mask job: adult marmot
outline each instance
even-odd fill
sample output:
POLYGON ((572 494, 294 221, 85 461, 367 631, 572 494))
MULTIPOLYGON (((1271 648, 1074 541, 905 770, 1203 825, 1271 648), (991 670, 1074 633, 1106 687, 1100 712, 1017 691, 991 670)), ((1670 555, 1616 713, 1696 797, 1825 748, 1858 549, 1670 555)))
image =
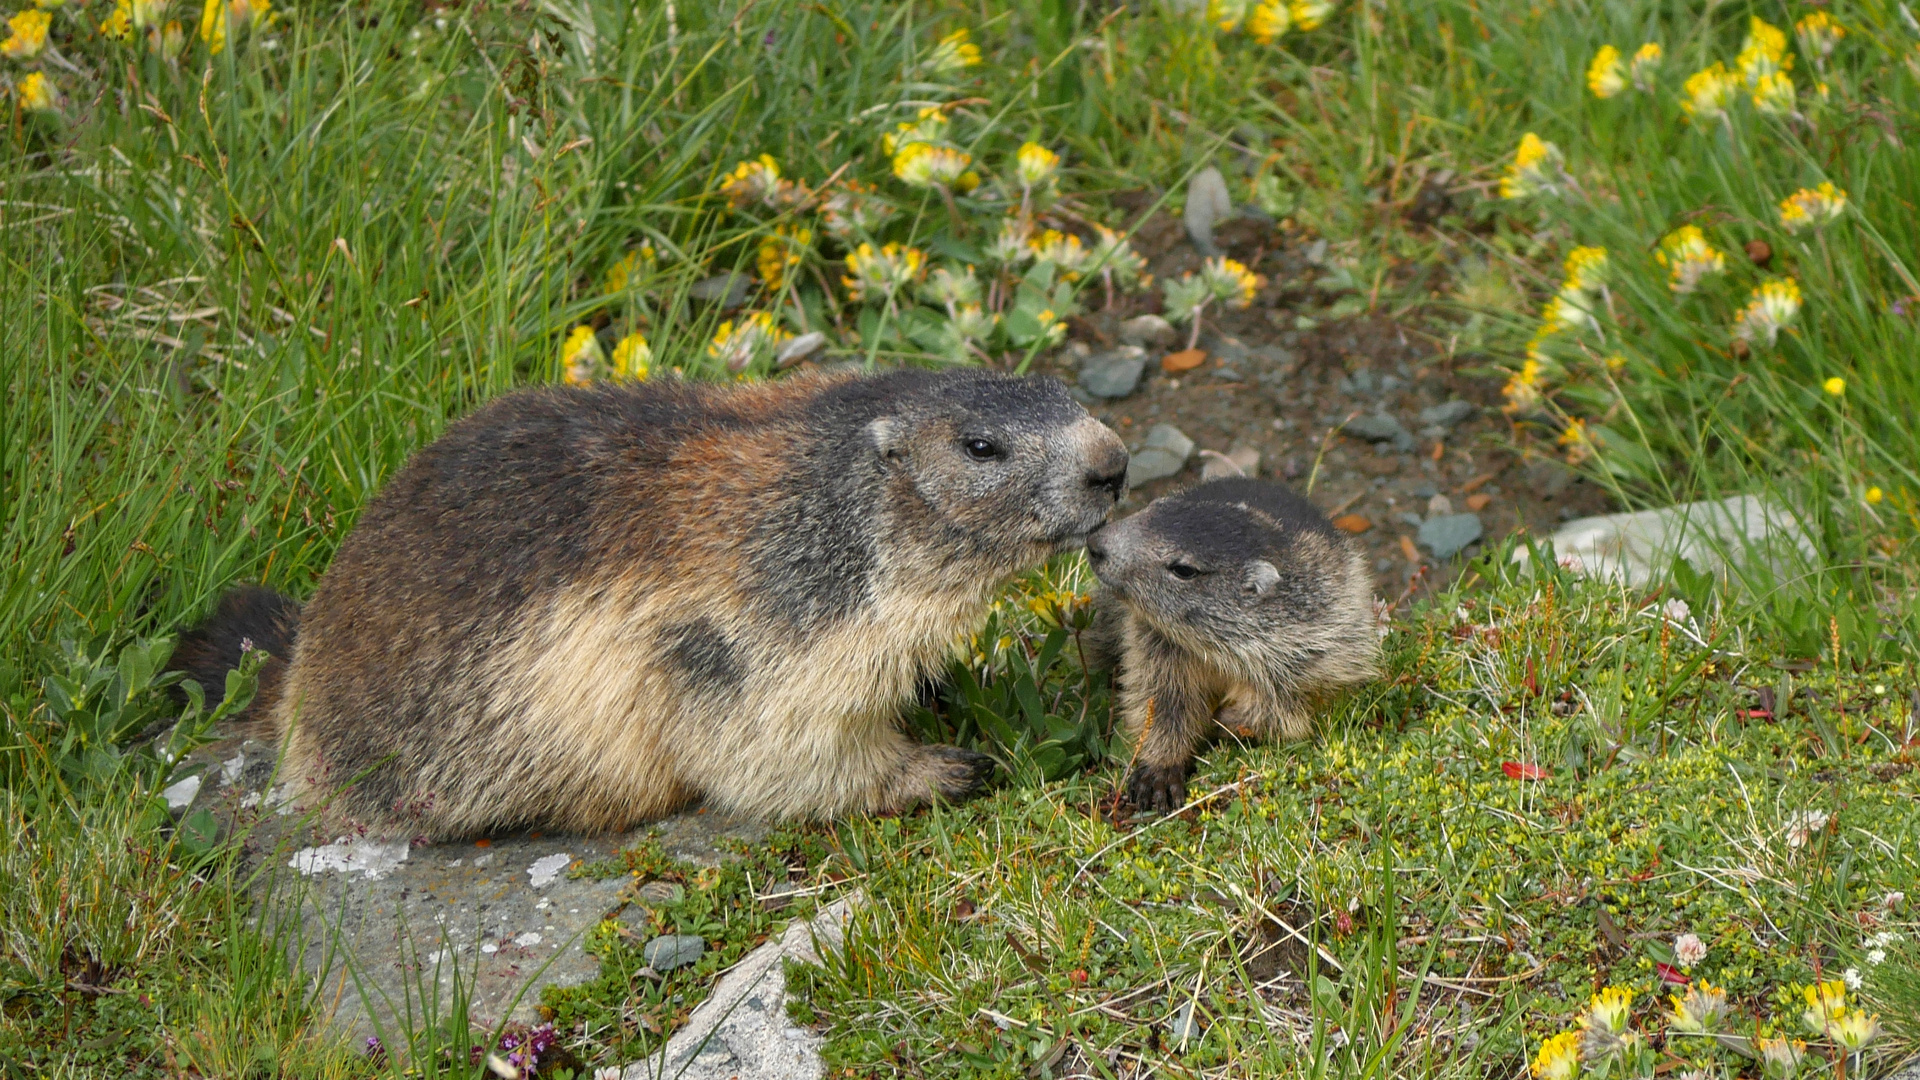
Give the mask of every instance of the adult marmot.
POLYGON ((1362 552, 1311 504, 1280 484, 1222 478, 1157 500, 1139 513, 1096 531, 1086 542, 1090 565, 1100 580, 1090 662, 1118 667, 1118 705, 1137 748, 1129 798, 1141 809, 1175 809, 1185 801, 1185 779, 1196 747, 1215 723, 1238 734, 1299 739, 1310 735, 1309 695, 1373 678, 1379 649, 1371 581, 1362 552))
POLYGON ((529 826, 581 831, 622 829, 700 798, 730 813, 807 818, 899 809, 973 792, 989 765, 980 754, 912 743, 895 726, 898 711, 1009 578, 1083 542, 1125 492, 1125 446, 1051 379, 903 371, 871 377, 802 377, 732 388, 673 380, 594 390, 534 389, 505 396, 458 423, 407 462, 366 509, 303 610, 258 590, 241 591, 181 644, 181 666, 204 687, 219 687, 245 636, 274 655, 252 710, 287 739, 286 768, 303 803, 334 795, 334 818, 384 834, 444 838, 529 826))

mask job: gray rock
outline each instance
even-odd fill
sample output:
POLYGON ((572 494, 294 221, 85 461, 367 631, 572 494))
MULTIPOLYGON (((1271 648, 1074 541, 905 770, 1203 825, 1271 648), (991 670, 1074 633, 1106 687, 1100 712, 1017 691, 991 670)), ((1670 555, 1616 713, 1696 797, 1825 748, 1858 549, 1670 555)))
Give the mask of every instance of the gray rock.
POLYGON ((1908 1061, 1885 1077, 1885 1080, 1920 1080, 1920 1056, 1908 1061))
POLYGON ((1158 347, 1162 348, 1172 345, 1177 339, 1177 331, 1166 319, 1156 314, 1145 314, 1123 321, 1118 328, 1119 339, 1122 343, 1130 345, 1158 347))
POLYGON ((660 972, 670 971, 696 963, 704 954, 706 947, 704 939, 694 935, 662 935, 651 940, 643 947, 642 954, 647 965, 660 972))
POLYGON ((198 794, 203 782, 202 775, 193 774, 164 788, 161 793, 171 811, 177 814, 184 812, 193 802, 198 794))
POLYGON ((1147 354, 1144 348, 1136 345, 1124 345, 1092 356, 1082 364, 1078 379, 1079 387, 1095 397, 1114 399, 1123 398, 1133 393, 1140 383, 1147 361, 1147 354))
POLYGON ((1462 513, 1429 518, 1420 525, 1417 538, 1420 544, 1427 547, 1437 559, 1448 559, 1482 537, 1485 529, 1478 515, 1473 513, 1462 513))
POLYGON ((1441 404, 1424 409, 1420 413, 1418 418, 1420 423, 1427 426, 1450 429, 1476 414, 1478 408, 1471 403, 1460 399, 1452 399, 1441 404))
POLYGON ((1233 203, 1221 173, 1217 168, 1210 166, 1193 177, 1189 183, 1183 218, 1187 234, 1196 249, 1205 256, 1214 256, 1221 253, 1213 239, 1213 229, 1218 222, 1229 218, 1235 213, 1233 203))
POLYGON ((1178 1006, 1169 1022, 1169 1038, 1177 1047, 1198 1040, 1203 1034, 1203 1029, 1194 1004, 1190 1000, 1178 1006))
POLYGON ((1217 335, 1211 334, 1203 337, 1200 343, 1201 347, 1212 356, 1216 357, 1227 363, 1237 363, 1245 360, 1252 355, 1251 351, 1240 339, 1227 335, 1217 335))
POLYGON ((726 309, 736 308, 745 302, 750 288, 749 280, 745 274, 728 274, 709 277, 697 282, 688 289, 688 296, 701 302, 715 303, 726 309))
POLYGON ((1375 443, 1391 443, 1394 449, 1401 451, 1410 451, 1416 445, 1412 435, 1397 418, 1385 413, 1377 413, 1348 419, 1342 426, 1343 432, 1375 443))
POLYGON ((1540 457, 1529 461, 1525 468, 1526 481, 1537 497, 1544 499, 1558 498, 1578 475, 1573 470, 1557 459, 1540 457))
POLYGON ((1453 506, 1449 497, 1444 494, 1437 493, 1429 497, 1427 512, 1429 517, 1447 516, 1453 514, 1453 506))
MULTIPOLYGON (((1559 563, 1580 574, 1642 587, 1666 576, 1675 557, 1683 558, 1699 572, 1729 579, 1743 565, 1766 565, 1778 575, 1800 565, 1818 565, 1820 553, 1808 533, 1790 509, 1757 496, 1745 495, 1714 501, 1693 502, 1655 510, 1582 518, 1560 528, 1547 540, 1559 563)), ((1525 547, 1515 550, 1514 562, 1525 564, 1531 556, 1525 547)))
POLYGON ((813 331, 794 338, 783 345, 776 354, 776 367, 783 369, 799 363, 824 348, 827 342, 826 334, 819 331, 813 331))
POLYGON ((733 966, 655 1058, 627 1066, 622 1080, 655 1080, 663 1076, 688 1080, 816 1080, 823 1075, 822 1036, 792 1023, 786 1013, 785 961, 818 965, 821 955, 841 948, 846 922, 863 898, 857 893, 827 906, 810 922, 791 923, 779 939, 764 943, 733 966))
POLYGON ((1417 499, 1429 499, 1439 492, 1437 488, 1431 481, 1421 481, 1412 488, 1410 493, 1417 499))
POLYGON ((1176 427, 1168 424, 1158 424, 1151 429, 1139 449, 1133 453, 1128 470, 1129 486, 1135 486, 1179 474, 1195 450, 1195 443, 1176 427))
POLYGON ((1375 377, 1371 370, 1363 368, 1341 379, 1337 385, 1341 391, 1350 395, 1375 395, 1378 391, 1378 385, 1375 377))

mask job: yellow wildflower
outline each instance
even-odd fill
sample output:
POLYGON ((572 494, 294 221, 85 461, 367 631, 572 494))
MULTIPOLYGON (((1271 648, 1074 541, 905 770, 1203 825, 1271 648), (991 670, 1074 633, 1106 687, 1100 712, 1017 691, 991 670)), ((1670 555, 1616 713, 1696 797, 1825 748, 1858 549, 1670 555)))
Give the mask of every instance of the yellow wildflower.
POLYGON ((1786 36, 1783 31, 1757 17, 1750 17, 1749 32, 1736 59, 1736 65, 1749 87, 1757 86, 1761 77, 1791 68, 1791 57, 1786 54, 1786 36))
POLYGON ((1808 1007, 1803 1015, 1803 1023, 1816 1034, 1825 1034, 1830 1024, 1848 1012, 1846 1000, 1846 983, 1841 980, 1831 980, 1812 987, 1803 988, 1802 993, 1808 1007))
POLYGON ((1795 34, 1803 51, 1820 61, 1831 55, 1840 39, 1847 35, 1845 29, 1826 12, 1815 12, 1804 17, 1795 24, 1795 34))
POLYGON ((1856 1008, 1836 1017, 1827 1027, 1827 1035, 1842 1049, 1850 1054, 1858 1053, 1882 1032, 1876 1015, 1868 1015, 1856 1008))
POLYGON ((1580 1071, 1579 1051, 1580 1047, 1580 1033, 1576 1031, 1566 1031, 1545 1040, 1531 1066, 1532 1075, 1539 1080, 1573 1080, 1580 1071))
POLYGON ((730 320, 722 323, 708 347, 708 356, 723 362, 729 372, 740 374, 758 357, 771 357, 781 344, 793 336, 778 326, 769 312, 752 312, 737 324, 730 320))
POLYGON ((951 147, 939 146, 924 142, 914 142, 901 147, 893 159, 893 173, 908 185, 917 187, 932 186, 951 187, 961 179, 971 161, 970 155, 951 147))
POLYGON ((1844 213, 1847 203, 1847 194, 1830 182, 1823 182, 1813 189, 1802 188, 1779 203, 1780 223, 1791 233, 1797 233, 1809 228, 1819 228, 1836 220, 1844 213))
POLYGON ((842 280, 852 299, 862 301, 875 297, 890 299, 902 287, 919 279, 925 267, 925 254, 919 249, 891 242, 877 251, 871 243, 862 243, 847 257, 846 266, 849 273, 842 280))
POLYGON ((45 11, 28 10, 17 13, 8 19, 7 24, 11 33, 4 41, 0 41, 0 54, 12 59, 21 60, 33 59, 44 48, 52 16, 45 11))
POLYGON ((1564 263, 1566 277, 1562 292, 1594 293, 1601 289, 1609 278, 1610 268, 1606 248, 1594 246, 1577 246, 1570 252, 1564 263))
POLYGON ((563 380, 570 385, 583 386, 591 384, 599 366, 604 358, 594 330, 591 326, 581 324, 571 331, 562 346, 560 356, 563 380))
POLYGON ((933 271, 928 281, 920 290, 921 296, 928 301, 945 307, 951 315, 957 305, 978 304, 982 297, 982 286, 971 265, 957 272, 950 266, 939 267, 933 271))
POLYGON ((43 73, 36 71, 28 74, 20 80, 16 89, 20 107, 27 112, 43 112, 52 111, 55 106, 55 95, 50 82, 43 73))
POLYGON ((1091 253, 1086 250, 1077 236, 1049 229, 1028 240, 1036 261, 1051 262, 1059 269, 1064 280, 1076 281, 1091 262, 1091 253))
POLYGON ((1770 280, 1752 291, 1748 305, 1739 312, 1735 321, 1735 336, 1750 342, 1764 341, 1768 347, 1776 343, 1779 332, 1797 315, 1802 303, 1802 295, 1796 280, 1789 278, 1770 280))
POLYGON ((1567 447, 1566 458, 1568 464, 1576 466, 1581 464, 1592 457, 1596 450, 1596 440, 1588 431, 1585 421, 1579 418, 1571 418, 1557 440, 1558 445, 1567 447))
POLYGON ((1247 33, 1262 45, 1273 45, 1292 28, 1292 15, 1285 0, 1263 0, 1255 4, 1247 20, 1247 33))
POLYGON ((162 25, 170 0, 132 0, 130 7, 131 22, 135 30, 157 29, 162 25))
POLYGON ((1541 139, 1534 132, 1526 132, 1523 137, 1501 183, 1501 196, 1510 199, 1521 198, 1544 192, 1550 193, 1556 191, 1559 177, 1563 170, 1561 153, 1557 146, 1541 139))
POLYGON ((133 34, 131 0, 118 0, 105 20, 100 23, 98 29, 102 36, 110 40, 122 42, 131 41, 133 34))
POLYGON ((65 5, 66 0, 34 0, 34 5, 39 8, 49 10, 57 9, 65 5))
POLYGON ((1801 1040, 1790 1040, 1785 1037, 1763 1037, 1757 1040, 1765 1075, 1780 1080, 1790 1080, 1798 1071, 1806 1056, 1806 1043, 1801 1040))
POLYGON ((870 233, 895 211, 877 196, 874 186, 855 179, 845 179, 820 204, 825 227, 829 234, 843 241, 870 233))
POLYGON ((1541 403, 1541 362, 1531 355, 1523 363, 1521 370, 1510 377, 1502 391, 1508 403, 1502 408, 1509 414, 1533 411, 1541 403))
POLYGON ((608 294, 621 294, 637 284, 643 274, 650 273, 656 261, 656 253, 650 241, 642 243, 640 248, 626 252, 607 272, 604 291, 608 294))
POLYGON ((1053 181, 1061 160, 1058 155, 1040 144, 1029 141, 1020 147, 1016 155, 1016 173, 1023 189, 1033 189, 1053 181))
POLYGON ((177 60, 185 50, 187 41, 187 32, 179 20, 169 20, 161 27, 157 27, 149 31, 149 43, 164 59, 171 63, 177 60))
POLYGON ((783 224, 776 227, 774 233, 762 239, 758 247, 756 265, 762 280, 769 290, 778 290, 785 285, 788 270, 800 264, 806 251, 810 250, 812 238, 811 229, 783 224))
POLYGON ((1589 66, 1587 73, 1587 85, 1595 97, 1605 99, 1613 97, 1626 88, 1627 84, 1619 50, 1609 43, 1599 48, 1589 66))
POLYGON ((963 27, 941 38, 925 63, 926 70, 935 75, 952 74, 982 63, 980 48, 970 42, 970 31, 963 27))
POLYGON ((1250 306, 1261 282, 1259 277, 1238 261, 1223 256, 1207 260, 1201 268, 1200 277, 1207 285, 1214 298, 1220 300, 1227 308, 1242 309, 1250 306))
POLYGON ((1212 23, 1223 33, 1230 33, 1239 27, 1245 16, 1248 0, 1208 0, 1206 11, 1206 19, 1212 23))
POLYGON ((1822 383, 1825 392, 1831 396, 1838 397, 1845 393, 1846 385, 1844 379, 1837 377, 1830 377, 1822 383))
POLYGON ((624 337, 616 344, 612 356, 612 365, 615 377, 643 381, 648 378, 653 357, 649 344, 641 333, 633 333, 624 337))
POLYGON ((1591 302, 1584 294, 1563 292, 1550 298, 1542 309, 1540 333, 1542 337, 1570 329, 1581 328, 1598 329, 1598 322, 1591 308, 1591 302))
POLYGON ((994 263, 1010 267, 1018 266, 1032 257, 1033 249, 1027 245, 1032 226, 1022 218, 1010 217, 1004 218, 994 240, 989 243, 985 251, 986 257, 994 263))
POLYGON ((1315 30, 1321 26, 1334 9, 1334 3, 1329 0, 1289 0, 1289 11, 1293 27, 1303 32, 1315 30))
POLYGON ((199 37, 208 44, 210 54, 217 55, 225 49, 230 34, 237 36, 255 24, 265 25, 271 6, 271 0, 205 0, 199 27, 199 37))
POLYGON ((1591 997, 1589 1007, 1582 1021, 1588 1027, 1602 1026, 1615 1033, 1624 1032, 1627 1028, 1634 992, 1629 989, 1610 985, 1591 997))
POLYGON ((1669 996, 1674 1008, 1668 1018, 1670 1027, 1679 1031, 1706 1035, 1718 1027, 1718 1021, 1726 1013, 1726 992, 1703 979, 1690 986, 1684 996, 1676 995, 1669 996))
POLYGON ((1671 290, 1676 294, 1685 294, 1694 291, 1702 279, 1709 274, 1722 273, 1725 269, 1725 256, 1707 242, 1701 229, 1694 225, 1685 225, 1663 237, 1655 254, 1657 261, 1671 270, 1671 290))
POLYGON ((1095 223, 1096 238, 1092 253, 1093 262, 1109 282, 1130 285, 1140 280, 1147 265, 1146 259, 1133 250, 1128 239, 1114 230, 1095 223))
POLYGON ((1683 88, 1682 109, 1697 120, 1708 122, 1721 118, 1732 103, 1740 87, 1740 78, 1717 62, 1687 78, 1683 88))
POLYGON ((721 184, 719 190, 727 196, 730 207, 736 209, 757 202, 770 202, 781 181, 781 174, 777 162, 771 155, 761 154, 756 160, 740 162, 721 184))
POLYGON ((1880 487, 1876 486, 1869 486, 1864 493, 1864 498, 1866 502, 1872 505, 1877 505, 1883 501, 1884 493, 1880 487))
POLYGON ((981 341, 990 336, 1000 320, 1000 315, 984 312, 979 302, 960 304, 950 315, 950 324, 955 332, 962 340, 981 341))
POLYGON ((1631 61, 1629 70, 1630 78, 1637 89, 1650 94, 1653 90, 1653 79, 1663 61, 1663 48, 1659 43, 1649 42, 1642 45, 1636 52, 1631 61))
POLYGON ((1784 71, 1776 71, 1759 77, 1752 90, 1752 99, 1757 110, 1768 115, 1785 115, 1793 113, 1797 100, 1796 89, 1789 74, 1784 71))
POLYGON ((894 157, 898 148, 913 143, 939 143, 943 141, 949 125, 948 117, 939 106, 925 106, 920 109, 914 121, 900 121, 893 131, 883 136, 881 141, 883 151, 889 158, 894 157))

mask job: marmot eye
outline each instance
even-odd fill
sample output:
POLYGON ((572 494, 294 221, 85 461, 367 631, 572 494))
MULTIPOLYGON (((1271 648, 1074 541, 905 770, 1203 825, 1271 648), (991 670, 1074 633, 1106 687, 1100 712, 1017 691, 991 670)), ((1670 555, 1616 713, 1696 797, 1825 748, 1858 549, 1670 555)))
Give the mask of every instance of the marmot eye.
POLYGON ((979 461, 992 460, 1002 455, 997 445, 987 439, 977 438, 970 438, 963 441, 963 447, 967 455, 974 460, 979 461))
POLYGON ((1182 580, 1189 580, 1198 576, 1200 572, 1196 567, 1183 563, 1174 563, 1169 565, 1168 570, 1175 577, 1182 580))

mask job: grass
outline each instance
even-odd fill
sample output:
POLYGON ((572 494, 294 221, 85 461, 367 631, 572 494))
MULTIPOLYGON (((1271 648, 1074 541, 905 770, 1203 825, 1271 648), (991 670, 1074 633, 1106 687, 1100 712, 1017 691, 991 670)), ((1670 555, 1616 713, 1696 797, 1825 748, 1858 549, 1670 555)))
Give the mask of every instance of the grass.
MULTIPOLYGON (((838 967, 804 978, 836 1063, 871 1073, 1133 1068, 1202 1071, 1311 1061, 1344 1072, 1509 1071, 1596 978, 1645 981, 1669 930, 1713 927, 1712 974, 1755 1016, 1780 985, 1863 960, 1853 925, 1874 890, 1911 886, 1911 771, 1883 783, 1872 768, 1903 763, 1896 704, 1912 690, 1915 505, 1916 305, 1915 28, 1902 7, 1852 0, 1828 7, 1849 32, 1829 59, 1798 48, 1799 118, 1762 116, 1742 92, 1725 122, 1693 123, 1677 105, 1686 74, 1735 57, 1755 15, 1787 29, 1805 12, 1780 5, 1572 5, 1366 0, 1269 46, 1207 24, 1186 4, 882 3, 422 7, 380 0, 281 11, 214 54, 191 31, 180 56, 99 33, 110 5, 57 8, 46 52, 0 63, 9 151, 0 163, 0 761, 9 849, 0 859, 0 1057, 12 1074, 360 1075, 402 1069, 328 1037, 270 922, 254 920, 236 857, 156 806, 171 763, 145 746, 177 709, 153 680, 167 636, 236 580, 307 594, 367 498, 410 452, 483 399, 567 375, 570 331, 593 330, 605 378, 617 343, 643 334, 653 370, 700 378, 771 377, 771 339, 731 357, 709 344, 725 319, 695 285, 732 272, 759 276, 751 304, 784 333, 826 332, 826 362, 1024 365, 1075 308, 1105 303, 1101 267, 993 266, 988 247, 1019 193, 1010 160, 1028 139, 1061 153, 1059 180, 1031 202, 1053 228, 1132 227, 1123 192, 1167 193, 1209 162, 1277 216, 1281 243, 1328 245, 1295 319, 1390 317, 1433 342, 1443 362, 1515 379, 1513 443, 1524 452, 1568 455, 1631 506, 1757 490, 1804 518, 1822 559, 1720 588, 1679 576, 1710 649, 1647 614, 1649 600, 1557 580, 1549 616, 1534 584, 1489 584, 1423 609, 1392 639, 1396 678, 1342 706, 1321 742, 1209 758, 1218 798, 1180 819, 1120 832, 1102 808, 1126 753, 1061 627, 1012 604, 934 707, 909 719, 926 735, 984 744, 1005 759, 1010 783, 987 802, 902 821, 850 822, 819 836, 808 874, 862 875, 873 899, 838 967), (992 328, 968 343, 938 301, 841 285, 852 250, 814 210, 721 194, 736 165, 765 152, 791 181, 862 180, 892 212, 869 236, 981 269, 992 328), (934 103, 983 183, 946 191, 898 183, 878 141, 934 103), (1605 246, 1612 271, 1592 325, 1542 337, 1531 377, 1523 359, 1574 246, 1605 246), (1317 941, 1287 994, 1263 996, 1242 943, 1272 913, 1317 941), (1657 92, 1594 99, 1582 77, 1598 46, 1665 45, 1657 92), (1762 279, 1792 277, 1805 302, 1776 345, 1734 337, 1735 314, 1762 279), (1675 297, 1653 246, 1688 222, 1727 256, 1727 272, 1675 297), (1565 152, 1554 193, 1500 200, 1495 187, 1528 130, 1565 152), (1778 200, 1825 179, 1848 192, 1849 211, 1819 232, 1787 233, 1778 200), (1824 796, 1838 812, 1819 845, 1783 850, 1781 813, 1824 796), (1819 695, 1771 725, 1732 718, 1760 684, 1819 695), (1183 994, 1204 1033, 1169 1048, 1164 1023, 1183 994), (942 69, 939 41, 964 27, 982 63, 942 69), (1512 784, 1489 770, 1508 760, 1552 768, 1549 780, 1512 784), (58 92, 52 110, 18 108, 32 72, 58 92), (1519 686, 1579 688, 1564 717, 1519 686), (1588 912, 1608 903, 1622 946, 1588 912), (1517 848, 1554 874, 1515 869, 1517 848)), ((636 988, 616 981, 551 1003, 562 1020, 600 1031, 636 988)), ((1885 976, 1867 986, 1908 1041, 1920 987, 1885 976)), ((583 1066, 644 1044, 641 1028, 575 1042, 583 1066)), ((738 889, 722 889, 701 916, 760 932, 738 889)), ((1084 587, 1069 566, 1038 591, 1084 587)))

